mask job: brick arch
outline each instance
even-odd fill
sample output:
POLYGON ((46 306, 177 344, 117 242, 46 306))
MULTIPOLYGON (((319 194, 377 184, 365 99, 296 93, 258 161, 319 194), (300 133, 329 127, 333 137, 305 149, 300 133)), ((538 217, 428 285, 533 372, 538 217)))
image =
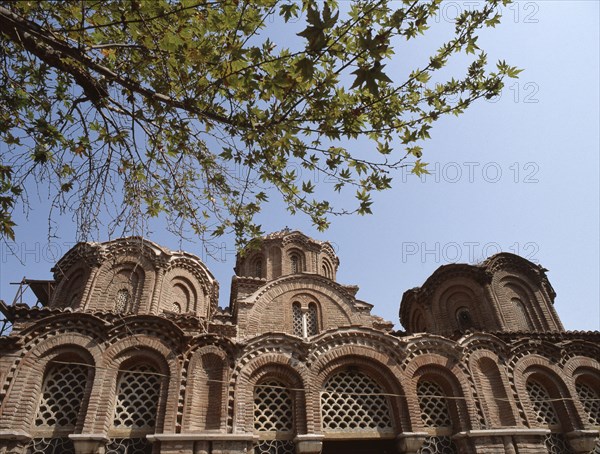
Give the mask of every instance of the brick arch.
POLYGON ((294 244, 293 244, 285 248, 284 255, 284 274, 294 274, 298 273, 311 272, 312 270, 309 262, 307 259, 307 255, 303 249, 294 244), (293 268, 293 260, 296 260, 297 271, 294 273, 293 268))
POLYGON ((268 262, 267 275, 267 279, 274 279, 279 277, 283 274, 282 269, 283 266, 282 261, 282 249, 278 246, 270 246, 268 254, 268 262))
POLYGON ((568 432, 581 428, 582 424, 578 413, 573 401, 574 396, 570 393, 569 388, 563 379, 563 370, 551 362, 546 358, 536 354, 532 354, 522 358, 514 367, 513 376, 515 390, 521 401, 528 427, 539 427, 526 387, 528 380, 532 379, 543 385, 552 399, 556 399, 553 405, 561 426, 561 431, 568 432))
POLYGON ((291 356, 285 353, 265 353, 252 359, 242 367, 236 377, 232 380, 234 398, 234 430, 253 432, 253 410, 254 386, 262 380, 269 378, 275 378, 289 386, 294 406, 294 426, 297 433, 307 433, 307 416, 306 412, 307 404, 312 400, 306 395, 308 388, 308 383, 307 379, 308 371, 291 356))
POLYGON ((333 264, 329 256, 326 252, 322 252, 318 255, 320 256, 318 273, 327 278, 336 281, 336 268, 333 264))
POLYGON ((320 323, 323 330, 354 324, 371 326, 372 322, 368 313, 356 306, 355 301, 343 288, 334 282, 320 276, 293 275, 284 277, 270 283, 252 296, 253 303, 251 308, 244 315, 245 320, 239 320, 245 335, 256 335, 271 331, 282 331, 286 326, 291 334, 291 300, 298 294, 310 294, 319 304, 320 314, 320 323))
POLYGON ((454 278, 443 284, 438 288, 434 297, 431 311, 434 315, 435 320, 437 327, 437 331, 450 332, 457 330, 472 329, 480 329, 495 326, 495 321, 493 315, 489 309, 483 302, 484 297, 481 285, 471 278, 461 276, 454 278), (457 319, 457 314, 460 309, 465 309, 469 311, 472 322, 470 327, 461 327, 457 319))
POLYGON ((414 333, 418 333, 427 332, 431 326, 431 322, 426 314, 428 313, 424 311, 419 307, 413 307, 411 313, 410 311, 409 319, 407 322, 407 327, 409 327, 410 331, 414 333))
POLYGON ((514 411, 515 406, 514 399, 510 390, 510 384, 507 376, 504 370, 499 367, 503 362, 494 351, 481 349, 471 354, 469 360, 469 365, 472 372, 473 378, 484 414, 485 420, 487 427, 495 427, 517 426, 518 415, 514 411))
POLYGON ((356 367, 383 388, 384 392, 391 395, 388 398, 394 429, 397 433, 410 431, 411 427, 407 402, 405 396, 406 395, 403 385, 399 379, 400 373, 396 363, 390 366, 390 357, 384 353, 368 346, 348 344, 334 347, 318 356, 314 364, 310 365, 311 373, 311 395, 315 404, 311 409, 315 428, 321 428, 320 393, 327 379, 336 373, 348 367, 356 367))
MULTIPOLYGON (((548 322, 548 314, 544 313, 543 305, 536 293, 535 285, 530 282, 526 277, 514 274, 507 274, 498 279, 495 288, 495 292, 498 297, 501 309, 507 322, 509 327, 519 326, 519 317, 518 310, 511 301, 516 298, 521 302, 531 330, 545 330, 552 329, 555 324, 548 322)), ((525 330, 521 327, 520 330, 525 330)))
POLYGON ((108 347, 104 355, 106 367, 103 374, 103 385, 102 394, 97 398, 103 403, 99 408, 93 428, 96 433, 108 431, 111 427, 115 401, 118 373, 128 365, 148 362, 154 366, 162 376, 160 395, 155 428, 157 432, 171 433, 175 431, 177 409, 174 407, 166 408, 166 401, 173 402, 177 400, 179 388, 179 379, 180 371, 179 360, 171 346, 162 340, 155 337, 139 334, 135 334, 123 339, 113 339, 113 343, 108 347))
POLYGON ((571 395, 575 396, 574 404, 579 414, 584 426, 594 425, 589 422, 589 414, 584 408, 577 387, 578 384, 582 383, 594 389, 600 394, 600 367, 600 363, 596 358, 583 357, 579 356, 570 359, 563 367, 565 374, 568 378, 567 383, 571 395))
POLYGON ((120 255, 116 253, 102 263, 94 275, 91 289, 83 308, 89 310, 114 311, 113 293, 119 290, 115 286, 120 283, 118 276, 125 273, 132 273, 136 278, 138 283, 131 296, 133 312, 149 312, 150 304, 154 290, 156 275, 155 265, 149 258, 142 255, 136 255, 126 254, 120 255))
POLYGON ((51 300, 51 307, 69 307, 73 309, 77 309, 83 304, 83 300, 86 287, 91 274, 89 266, 85 263, 75 266, 68 270, 66 274, 62 276, 51 300))
POLYGON ((157 308, 159 314, 166 310, 172 310, 173 296, 174 287, 178 284, 186 288, 191 297, 187 308, 181 308, 181 312, 192 312, 201 317, 209 317, 213 309, 211 300, 214 283, 214 279, 210 272, 203 263, 195 261, 186 257, 173 258, 162 279, 160 295, 161 307, 157 308))
POLYGON ((183 432, 192 430, 217 430, 225 427, 227 419, 227 384, 230 373, 231 359, 225 350, 213 345, 206 345, 195 350, 192 354, 186 372, 185 392, 181 426, 183 432))
POLYGON ((162 286, 160 301, 161 301, 158 313, 169 311, 174 311, 173 304, 177 302, 180 306, 180 313, 192 312, 201 317, 207 317, 209 310, 207 302, 207 292, 198 281, 194 275, 185 269, 173 268, 165 275, 162 286), (184 301, 177 301, 177 290, 179 286, 182 290, 186 297, 184 301))
POLYGON ((88 364, 90 368, 79 419, 76 428, 76 432, 81 432, 85 424, 88 407, 94 383, 97 379, 96 369, 102 365, 102 351, 93 338, 79 333, 68 333, 59 334, 46 338, 34 345, 19 358, 15 374, 8 391, 9 398, 2 404, 0 418, 0 430, 12 430, 32 427, 37 409, 44 379, 51 361, 64 359, 88 364))
POLYGON ((436 382, 443 390, 446 396, 454 398, 447 400, 452 420, 454 432, 468 430, 478 425, 478 417, 474 397, 471 392, 468 378, 459 366, 459 361, 455 358, 445 356, 435 353, 424 353, 416 355, 407 365, 404 372, 405 381, 407 388, 407 401, 410 408, 419 409, 411 415, 413 419, 412 423, 414 428, 422 428, 423 424, 420 416, 420 405, 417 393, 418 384, 420 380, 425 379, 436 382))
POLYGON ((238 261, 240 264, 237 271, 236 270, 236 275, 244 277, 267 278, 267 262, 266 257, 264 251, 257 251, 238 261))

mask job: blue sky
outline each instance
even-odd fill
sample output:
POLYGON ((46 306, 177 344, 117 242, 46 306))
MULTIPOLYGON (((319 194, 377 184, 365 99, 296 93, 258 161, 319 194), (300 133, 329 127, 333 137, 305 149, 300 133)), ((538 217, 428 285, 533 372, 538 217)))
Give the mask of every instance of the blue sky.
MULTIPOLYGON (((290 217, 277 201, 266 206, 259 220, 267 233, 288 226, 334 244, 341 261, 337 280, 345 284, 357 284, 361 289, 356 297, 375 305, 372 312, 398 324, 398 307, 404 290, 421 285, 438 266, 454 262, 475 263, 501 250, 518 253, 548 269, 548 276, 557 294, 555 306, 567 330, 599 330, 600 326, 599 264, 600 260, 599 237, 600 178, 599 151, 600 106, 599 87, 599 1, 521 1, 503 9, 503 24, 481 36, 480 45, 488 52, 490 63, 500 59, 524 69, 519 80, 510 80, 497 101, 481 101, 459 117, 445 119, 433 126, 432 139, 425 144, 424 157, 432 173, 421 180, 406 173, 397 174, 393 189, 376 195, 372 216, 334 218, 328 232, 318 233, 304 216, 290 217)), ((6 243, 0 246, 0 298, 11 303, 17 287, 7 285, 24 277, 49 279, 51 264, 73 244, 73 227, 61 220, 60 238, 47 239, 47 201, 41 200, 27 219, 20 216, 17 242, 12 245, 17 257, 9 253, 6 243)), ((233 239, 225 237, 208 246, 219 259, 207 257, 199 243, 182 243, 157 227, 149 239, 174 249, 182 248, 203 257, 221 284, 221 305, 227 304, 235 257, 233 239)), ((458 10, 478 3, 446 1, 442 6, 440 19, 429 32, 432 41, 447 28, 458 10)))

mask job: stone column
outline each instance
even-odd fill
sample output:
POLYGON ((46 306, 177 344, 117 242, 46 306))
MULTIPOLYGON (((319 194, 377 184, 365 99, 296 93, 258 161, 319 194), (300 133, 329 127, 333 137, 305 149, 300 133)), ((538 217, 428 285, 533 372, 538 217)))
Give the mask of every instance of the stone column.
POLYGON ((10 430, 6 431, 0 431, 0 454, 25 454, 27 445, 31 440, 31 436, 27 433, 21 430, 10 430))
POLYGON ((105 454, 105 446, 109 439, 105 434, 72 434, 68 436, 73 443, 76 454, 105 454))
POLYGON ((160 452, 172 454, 249 454, 253 452, 253 444, 256 440, 254 435, 242 433, 238 434, 214 433, 204 433, 157 434, 147 435, 147 437, 151 442, 160 442, 160 452))
POLYGON ((408 454, 416 454, 417 452, 422 446, 425 440, 429 435, 428 433, 424 432, 406 432, 397 436, 396 440, 397 442, 397 449, 399 453, 408 454))
POLYGON ((323 440, 324 436, 319 434, 302 434, 304 435, 299 435, 293 440, 296 444, 296 454, 320 454, 322 450, 323 444, 323 440))
POLYGON ((595 430, 576 430, 565 434, 566 438, 573 451, 578 454, 583 453, 587 454, 593 451, 596 443, 600 436, 600 432, 595 430))

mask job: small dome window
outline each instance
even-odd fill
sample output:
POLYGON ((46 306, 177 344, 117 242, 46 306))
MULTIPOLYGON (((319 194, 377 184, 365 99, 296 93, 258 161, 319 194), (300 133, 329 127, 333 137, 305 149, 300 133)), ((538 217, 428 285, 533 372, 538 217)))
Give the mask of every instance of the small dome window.
POLYGON ((290 264, 290 268, 291 274, 295 274, 300 273, 304 271, 304 268, 303 259, 299 252, 293 251, 295 252, 290 253, 289 256, 290 264))
POLYGON ((128 289, 121 289, 117 291, 115 299, 115 309, 117 313, 122 313, 126 312, 129 308, 129 304, 131 299, 130 293, 128 289))
POLYGON ((460 331, 465 331, 468 329, 473 328, 473 321, 470 312, 466 307, 461 307, 456 313, 456 317, 460 331))

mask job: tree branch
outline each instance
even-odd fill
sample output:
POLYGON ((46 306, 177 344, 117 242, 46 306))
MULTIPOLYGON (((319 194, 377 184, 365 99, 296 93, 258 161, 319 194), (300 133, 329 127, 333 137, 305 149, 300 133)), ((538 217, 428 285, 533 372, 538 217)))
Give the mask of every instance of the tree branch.
POLYGON ((96 106, 100 105, 105 99, 109 98, 109 93, 85 67, 103 76, 108 80, 149 99, 153 99, 178 109, 230 126, 246 128, 252 127, 250 123, 236 122, 228 117, 195 107, 192 99, 177 100, 169 96, 144 87, 140 84, 128 78, 120 76, 108 68, 97 63, 78 49, 64 41, 51 37, 48 32, 35 23, 23 18, 0 5, 0 31, 7 37, 51 66, 72 75, 77 83, 96 106), (83 67, 70 62, 68 58, 80 63, 83 67))

